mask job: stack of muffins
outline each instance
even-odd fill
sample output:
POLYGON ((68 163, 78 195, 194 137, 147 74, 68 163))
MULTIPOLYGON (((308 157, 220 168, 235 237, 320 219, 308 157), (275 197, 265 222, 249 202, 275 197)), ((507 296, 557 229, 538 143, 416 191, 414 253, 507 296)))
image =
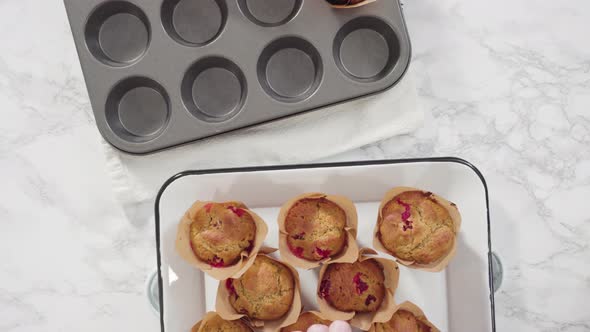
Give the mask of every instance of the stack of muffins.
POLYGON ((461 218, 456 205, 432 193, 413 188, 399 187, 386 193, 379 208, 373 239, 375 249, 395 257, 395 261, 377 256, 377 252, 371 249, 359 249, 356 240, 358 218, 354 203, 345 197, 320 193, 309 193, 294 198, 283 205, 278 216, 280 261, 270 255, 276 250, 262 247, 262 243, 267 235, 267 227, 262 219, 241 202, 196 202, 186 213, 179 224, 176 245, 177 252, 189 263, 220 281, 217 294, 216 313, 208 313, 190 332, 225 331, 250 331, 257 329, 286 332, 303 331, 315 324, 327 325, 336 320, 345 320, 361 330, 376 332, 400 332, 439 331, 416 305, 406 302, 399 305, 394 302, 400 271, 397 262, 409 268, 433 272, 442 271, 454 256, 461 218), (306 270, 320 268, 316 299, 320 312, 301 312, 302 307, 298 272, 294 267, 306 270))

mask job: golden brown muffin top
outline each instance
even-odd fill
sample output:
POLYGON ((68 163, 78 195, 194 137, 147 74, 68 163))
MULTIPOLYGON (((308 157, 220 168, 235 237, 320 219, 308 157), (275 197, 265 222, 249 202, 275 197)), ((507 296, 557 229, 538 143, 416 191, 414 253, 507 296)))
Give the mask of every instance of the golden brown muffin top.
POLYGON ((406 191, 395 197, 383 206, 379 223, 379 238, 384 247, 396 257, 405 261, 411 261, 421 264, 430 264, 438 261, 448 254, 452 248, 455 237, 454 224, 449 212, 433 197, 432 193, 420 191, 406 191))
POLYGON ((219 315, 215 315, 193 328, 192 332, 251 332, 252 330, 249 326, 242 321, 238 320, 230 321, 222 319, 219 315))
POLYGON ((344 249, 346 242, 346 234, 345 230, 347 218, 345 211, 335 203, 323 197, 319 198, 304 198, 296 202, 289 210, 285 219, 285 229, 288 234, 287 243, 291 251, 295 256, 312 261, 318 261, 328 257, 337 255, 344 249))
POLYGON ((246 212, 246 206, 238 202, 228 202, 224 203, 209 203, 192 215, 192 222, 190 226, 190 243, 194 253, 199 259, 208 263, 214 267, 219 267, 230 266, 236 263, 240 258, 241 253, 245 251, 249 252, 252 248, 254 242, 256 231, 256 226, 253 218, 250 214, 246 212))
POLYGON ((361 262, 349 263, 336 263, 328 265, 320 284, 319 296, 324 299, 332 306, 340 311, 373 312, 379 308, 384 298, 386 291, 384 283, 384 273, 380 264, 376 261, 372 259, 368 259, 361 262))
POLYGON ((426 324, 417 318, 415 315, 408 311, 404 310, 399 310, 393 315, 391 320, 385 323, 376 323, 376 332, 430 332, 431 328, 426 324))
POLYGON ((287 332, 300 331, 305 332, 310 327, 315 324, 319 324, 329 326, 331 323, 331 321, 323 319, 311 312, 303 312, 299 317, 296 323, 290 325, 282 328, 280 332, 287 332))
POLYGON ((227 279, 226 283, 232 307, 238 312, 246 315, 251 318, 263 320, 274 320, 280 318, 289 311, 293 301, 295 289, 295 282, 294 277, 290 269, 283 264, 271 259, 264 255, 258 255, 252 265, 239 279, 227 279))

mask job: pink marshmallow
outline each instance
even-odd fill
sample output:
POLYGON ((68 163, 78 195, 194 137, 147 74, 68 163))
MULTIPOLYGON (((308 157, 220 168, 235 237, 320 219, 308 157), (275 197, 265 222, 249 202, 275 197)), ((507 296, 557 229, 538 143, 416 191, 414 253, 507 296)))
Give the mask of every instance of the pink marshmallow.
POLYGON ((329 328, 327 326, 319 324, 314 324, 308 328, 307 332, 329 332, 329 328))
POLYGON ((347 322, 343 321, 334 321, 329 327, 329 332, 352 332, 351 327, 347 322))

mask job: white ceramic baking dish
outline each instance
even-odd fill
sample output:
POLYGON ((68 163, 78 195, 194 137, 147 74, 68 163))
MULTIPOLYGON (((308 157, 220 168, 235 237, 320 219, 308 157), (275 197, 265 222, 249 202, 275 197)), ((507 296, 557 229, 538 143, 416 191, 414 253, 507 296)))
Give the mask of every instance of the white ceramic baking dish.
MULTIPOLYGON (((152 305, 158 308, 162 332, 187 332, 208 311, 214 310, 217 281, 188 265, 174 251, 176 227, 185 210, 196 200, 211 200, 216 201, 241 200, 267 221, 269 234, 265 242, 266 246, 277 247, 278 230, 276 219, 280 206, 289 199, 304 192, 322 192, 347 196, 355 202, 359 216, 358 241, 361 247, 371 247, 373 230, 380 200, 385 192, 394 186, 411 186, 434 192, 456 203, 463 217, 463 223, 459 238, 457 255, 445 271, 436 273, 413 270, 401 266, 399 287, 396 293, 396 301, 409 300, 421 306, 431 321, 443 331, 464 332, 495 332, 494 314, 493 267, 496 262, 491 250, 491 245, 487 187, 483 176, 472 164, 458 158, 431 158, 425 159, 375 161, 327 164, 188 171, 175 175, 163 185, 156 200, 155 215, 158 270, 148 289, 152 305)), ((317 271, 299 271, 302 287, 303 302, 306 310, 317 309, 315 298, 317 271)))

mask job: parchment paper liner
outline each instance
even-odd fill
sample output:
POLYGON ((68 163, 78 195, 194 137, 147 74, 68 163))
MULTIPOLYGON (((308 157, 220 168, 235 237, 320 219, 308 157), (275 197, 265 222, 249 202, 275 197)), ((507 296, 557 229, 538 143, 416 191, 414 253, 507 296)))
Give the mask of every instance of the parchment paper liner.
POLYGON ((410 268, 431 272, 439 272, 445 269, 456 254, 457 244, 457 239, 461 224, 461 216, 456 205, 453 203, 433 193, 432 198, 434 199, 449 212, 454 224, 455 238, 451 250, 443 257, 438 261, 428 264, 419 264, 412 261, 407 261, 397 258, 388 250, 382 244, 378 236, 379 228, 379 224, 382 217, 381 213, 384 206, 396 196, 404 192, 411 191, 416 191, 427 192, 420 189, 409 187, 396 187, 387 192, 381 202, 378 213, 378 219, 374 229, 373 246, 376 250, 386 253, 396 258, 397 262, 410 268))
MULTIPOLYGON (((304 311, 302 307, 302 311, 298 316, 298 320, 299 318, 299 317, 305 313, 311 313, 316 316, 323 320, 326 320, 331 321, 325 315, 318 311, 304 311)), ((300 332, 304 332, 306 331, 302 331, 300 332)))
MULTIPOLYGON (((440 330, 433 325, 427 318, 424 313, 419 307, 412 303, 407 301, 401 304, 397 307, 395 311, 392 315, 387 321, 389 321, 398 310, 404 310, 412 313, 419 320, 431 328, 431 332, 440 332, 440 330)), ((368 332, 376 332, 376 324, 372 324, 368 332)))
POLYGON ((216 202, 206 201, 196 201, 184 215, 181 220, 178 227, 176 241, 175 245, 177 253, 187 262, 212 277, 218 280, 222 280, 241 275, 254 262, 254 258, 260 249, 266 237, 268 230, 266 223, 255 213, 247 208, 246 205, 240 202, 232 202, 239 206, 243 206, 244 211, 252 216, 256 226, 256 232, 253 247, 250 253, 242 252, 240 260, 235 264, 230 266, 217 268, 213 267, 209 264, 199 259, 194 253, 190 244, 190 226, 193 220, 192 216, 207 204, 216 202))
MULTIPOLYGON (((199 332, 199 329, 203 322, 205 322, 208 320, 213 318, 219 315, 215 312, 207 312, 205 316, 197 323, 191 328, 190 332, 199 332)), ((202 331, 205 332, 207 331, 202 331)))
POLYGON ((375 0, 366 0, 359 3, 352 5, 336 5, 330 4, 331 7, 340 9, 347 8, 355 8, 366 5, 370 3, 377 1, 375 0))
POLYGON ((311 313, 323 320, 326 320, 331 321, 330 319, 325 316, 327 315, 325 315, 319 311, 314 311, 311 310, 307 311, 302 311, 298 317, 307 312, 311 313))
POLYGON ((358 216, 354 203, 346 197, 337 195, 329 195, 321 193, 307 193, 298 196, 288 201, 282 206, 278 216, 279 234, 279 250, 282 260, 298 268, 307 269, 311 269, 321 265, 334 262, 347 263, 351 263, 357 260, 358 256, 358 246, 356 241, 358 216), (315 199, 324 198, 334 203, 344 210, 347 218, 345 229, 347 236, 347 241, 346 246, 342 252, 333 258, 331 257, 318 261, 311 261, 295 256, 288 247, 287 240, 288 233, 286 232, 285 221, 287 215, 292 206, 299 201, 306 198, 315 199))
POLYGON ((378 253, 372 249, 364 248, 359 251, 358 261, 362 261, 372 259, 376 261, 382 266, 385 278, 384 283, 386 289, 384 298, 382 304, 376 312, 364 313, 348 312, 340 311, 331 306, 328 302, 319 296, 319 289, 325 273, 329 264, 323 265, 320 271, 316 293, 317 300, 320 310, 328 320, 334 321, 339 320, 350 321, 351 325, 363 330, 367 331, 374 322, 385 322, 390 319, 397 306, 394 300, 394 295, 398 285, 399 279, 399 267, 394 261, 385 258, 370 256, 378 253))
POLYGON ((279 331, 280 328, 290 325, 296 322, 302 309, 300 287, 300 282, 298 272, 291 266, 287 263, 269 256, 267 255, 277 250, 270 248, 262 248, 257 255, 265 255, 271 259, 284 265, 292 272, 294 279, 295 285, 293 302, 288 312, 278 320, 266 321, 248 318, 246 315, 236 312, 229 300, 230 295, 223 281, 220 281, 216 296, 216 311, 223 319, 230 320, 234 320, 244 318, 251 323, 251 325, 265 332, 270 332, 279 331))

